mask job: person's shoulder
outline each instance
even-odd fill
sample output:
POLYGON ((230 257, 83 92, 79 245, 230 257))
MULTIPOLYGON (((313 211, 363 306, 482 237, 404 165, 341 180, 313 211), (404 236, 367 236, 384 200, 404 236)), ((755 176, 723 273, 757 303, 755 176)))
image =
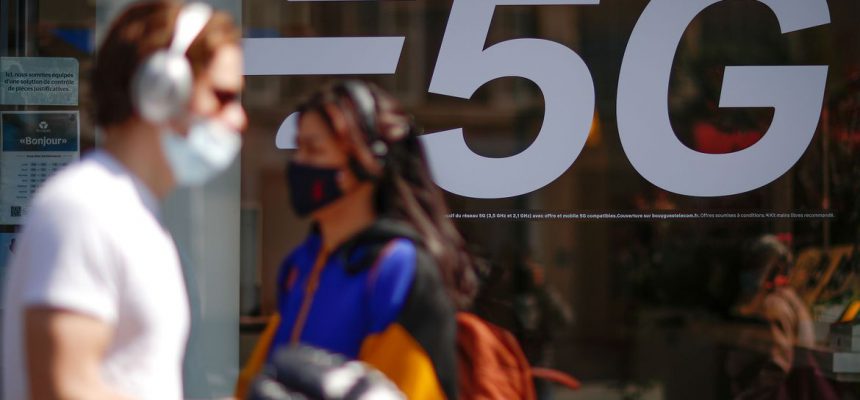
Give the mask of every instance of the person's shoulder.
POLYGON ((780 288, 768 294, 764 299, 762 306, 764 315, 768 320, 784 318, 791 319, 796 319, 799 310, 796 304, 799 303, 799 298, 794 294, 793 290, 787 290, 780 288))
POLYGON ((282 260, 280 269, 283 274, 286 270, 304 266, 309 267, 315 262, 319 245, 319 239, 318 235, 312 233, 289 252, 286 257, 282 260))
POLYGON ((414 264, 416 279, 428 280, 437 284, 441 284, 441 278, 438 264, 436 259, 430 251, 424 244, 409 238, 398 239, 396 254, 404 259, 412 260, 414 264))
POLYGON ((417 264, 417 259, 418 247, 410 238, 394 238, 384 244, 380 251, 380 262, 389 263, 400 263, 417 264))
POLYGON ((119 195, 121 191, 117 190, 118 182, 117 176, 96 156, 90 156, 74 163, 59 171, 45 182, 35 195, 30 212, 47 216, 54 216, 64 219, 84 219, 93 222, 117 205, 113 198, 119 195))
POLYGON ((387 287, 396 286, 409 287, 411 303, 419 304, 433 304, 446 303, 447 308, 447 296, 439 266, 435 258, 423 244, 410 238, 397 238, 388 243, 377 263, 372 270, 378 281, 377 286, 387 287))

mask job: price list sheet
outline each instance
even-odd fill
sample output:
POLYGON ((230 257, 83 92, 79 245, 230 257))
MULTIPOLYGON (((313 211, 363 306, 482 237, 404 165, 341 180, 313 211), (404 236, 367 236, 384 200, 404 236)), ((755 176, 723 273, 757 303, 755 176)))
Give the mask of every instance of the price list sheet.
POLYGON ((0 152, 0 225, 19 225, 26 214, 28 205, 37 189, 55 172, 80 157, 79 115, 77 111, 21 111, 21 112, 0 112, 0 122, 2 122, 2 152, 0 152))

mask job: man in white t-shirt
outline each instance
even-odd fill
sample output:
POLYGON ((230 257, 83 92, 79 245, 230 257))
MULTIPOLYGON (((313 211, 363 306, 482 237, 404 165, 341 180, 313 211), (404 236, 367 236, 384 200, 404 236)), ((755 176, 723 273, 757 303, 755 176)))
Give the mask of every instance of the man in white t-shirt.
POLYGON ((98 53, 92 82, 97 124, 106 132, 104 146, 50 178, 34 197, 10 262, 4 304, 3 327, 3 398, 7 400, 33 399, 140 399, 169 400, 182 398, 182 361, 189 328, 189 310, 184 280, 174 242, 159 220, 159 203, 175 186, 201 184, 230 165, 241 147, 239 132, 246 126, 246 117, 238 98, 243 86, 239 31, 227 15, 202 4, 181 5, 168 1, 136 4, 124 12, 113 24, 98 53))

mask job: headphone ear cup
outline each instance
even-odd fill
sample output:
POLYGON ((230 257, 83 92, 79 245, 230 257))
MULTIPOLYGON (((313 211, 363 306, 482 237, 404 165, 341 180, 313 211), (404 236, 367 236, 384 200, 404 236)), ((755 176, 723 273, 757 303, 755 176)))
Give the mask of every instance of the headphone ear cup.
POLYGON ((193 75, 190 64, 183 54, 163 50, 155 53, 144 62, 137 71, 132 81, 132 99, 138 113, 143 118, 151 123, 161 124, 185 113, 190 100, 193 83, 193 75))

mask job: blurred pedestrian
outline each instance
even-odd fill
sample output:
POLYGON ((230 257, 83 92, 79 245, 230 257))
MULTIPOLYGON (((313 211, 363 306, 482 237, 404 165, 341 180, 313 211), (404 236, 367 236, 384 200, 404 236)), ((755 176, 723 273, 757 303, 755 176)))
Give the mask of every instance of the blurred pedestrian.
POLYGON ((130 398, 163 400, 182 399, 182 363, 189 322, 187 293, 174 241, 159 220, 159 201, 177 186, 201 184, 229 166, 239 151, 246 118, 238 98, 243 86, 239 31, 228 15, 201 3, 182 4, 166 1, 134 4, 114 21, 97 54, 93 77, 96 123, 105 133, 104 146, 51 177, 34 197, 11 262, 4 303, 3 340, 4 399, 107 399, 130 398))
MULTIPOLYGON (((503 255, 507 262, 496 265, 484 284, 475 302, 475 313, 512 333, 521 347, 526 358, 531 367, 546 368, 554 368, 554 340, 562 336, 573 321, 573 315, 569 305, 565 303, 557 291, 546 282, 544 266, 523 251, 515 248, 509 248, 509 254, 503 255)), ((552 383, 544 379, 534 379, 537 400, 552 399, 552 383)))
POLYGON ((301 344, 314 346, 365 362, 383 372, 410 400, 457 398, 455 339, 455 310, 468 304, 476 289, 473 262, 457 229, 447 217, 447 209, 441 191, 432 180, 414 122, 394 98, 372 84, 345 80, 323 88, 299 107, 298 149, 289 164, 287 174, 292 207, 298 215, 312 217, 314 229, 283 263, 278 281, 278 314, 244 372, 237 392, 241 395, 248 378, 279 348, 301 344))

